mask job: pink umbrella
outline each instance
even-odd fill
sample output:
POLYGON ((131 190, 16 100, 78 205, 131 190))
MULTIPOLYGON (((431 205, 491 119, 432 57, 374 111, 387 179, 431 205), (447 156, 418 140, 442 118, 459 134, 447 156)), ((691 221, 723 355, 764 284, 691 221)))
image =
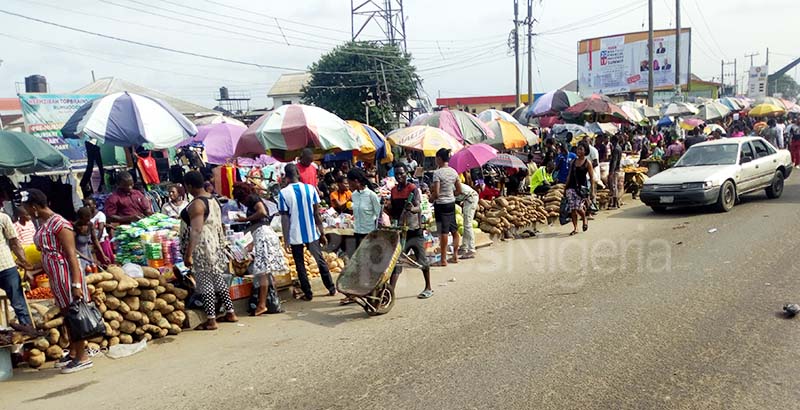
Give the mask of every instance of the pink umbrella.
POLYGON ((242 166, 248 167, 261 166, 266 166, 280 161, 270 156, 263 154, 255 158, 256 159, 250 158, 241 158, 237 159, 238 164, 242 166))
POLYGON ((235 157, 234 152, 241 135, 246 131, 246 128, 235 124, 227 123, 219 123, 215 124, 197 126, 198 132, 192 141, 196 142, 203 142, 209 163, 214 164, 224 164, 230 159, 235 157))
POLYGON ((459 151, 454 154, 449 161, 449 165, 459 173, 461 173, 471 169, 480 167, 489 161, 497 157, 499 151, 486 144, 480 143, 478 144, 470 145, 459 151))

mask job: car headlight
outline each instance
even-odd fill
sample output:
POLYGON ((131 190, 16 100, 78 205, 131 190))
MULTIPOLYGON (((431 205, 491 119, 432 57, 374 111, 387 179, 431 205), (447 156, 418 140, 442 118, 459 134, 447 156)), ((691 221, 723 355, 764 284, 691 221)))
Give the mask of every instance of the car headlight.
POLYGON ((682 189, 707 189, 712 187, 713 183, 710 181, 704 181, 706 182, 687 183, 683 183, 681 186, 682 189))
POLYGON ((642 190, 645 191, 652 191, 656 189, 656 185, 654 184, 644 184, 642 190))

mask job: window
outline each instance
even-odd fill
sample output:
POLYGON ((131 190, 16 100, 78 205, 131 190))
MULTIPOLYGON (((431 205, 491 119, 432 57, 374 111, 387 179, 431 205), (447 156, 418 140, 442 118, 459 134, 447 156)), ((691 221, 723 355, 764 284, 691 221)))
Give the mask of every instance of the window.
POLYGON ((770 152, 766 144, 765 145, 763 141, 757 140, 753 140, 752 144, 755 150, 756 156, 758 158, 760 158, 765 157, 770 155, 770 152))
POLYGON ((741 159, 747 158, 754 159, 755 159, 755 156, 752 148, 750 144, 746 142, 742 144, 741 153, 741 159))
POLYGON ((290 100, 283 100, 281 104, 282 105, 291 105, 292 103, 292 101, 290 100))

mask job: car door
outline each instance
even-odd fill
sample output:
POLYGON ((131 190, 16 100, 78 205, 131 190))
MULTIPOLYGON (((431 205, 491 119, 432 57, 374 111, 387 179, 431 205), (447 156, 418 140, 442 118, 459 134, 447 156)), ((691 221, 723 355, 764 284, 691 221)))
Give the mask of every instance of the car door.
POLYGON ((767 144, 766 144, 761 140, 757 139, 752 141, 751 141, 755 154, 756 158, 753 162, 755 166, 757 178, 756 179, 757 182, 753 188, 757 188, 767 186, 771 183, 772 178, 776 165, 774 168, 772 161, 777 161, 776 155, 772 154, 767 144))
POLYGON ((739 161, 741 169, 740 174, 740 178, 737 182, 739 192, 747 192, 754 189, 758 183, 760 167, 757 168, 755 152, 750 142, 745 142, 741 144, 739 161))

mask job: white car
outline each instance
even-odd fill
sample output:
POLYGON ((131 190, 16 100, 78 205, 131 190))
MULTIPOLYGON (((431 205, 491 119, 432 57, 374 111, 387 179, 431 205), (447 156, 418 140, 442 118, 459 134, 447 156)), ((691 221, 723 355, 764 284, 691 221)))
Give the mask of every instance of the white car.
POLYGON ((789 151, 777 149, 761 137, 743 137, 710 141, 693 145, 673 167, 655 175, 646 181, 640 195, 641 200, 656 212, 662 212, 669 207, 716 205, 718 210, 726 212, 731 210, 740 195, 764 189, 769 198, 777 198, 781 196, 784 186, 784 180, 791 174, 793 167, 789 151))

